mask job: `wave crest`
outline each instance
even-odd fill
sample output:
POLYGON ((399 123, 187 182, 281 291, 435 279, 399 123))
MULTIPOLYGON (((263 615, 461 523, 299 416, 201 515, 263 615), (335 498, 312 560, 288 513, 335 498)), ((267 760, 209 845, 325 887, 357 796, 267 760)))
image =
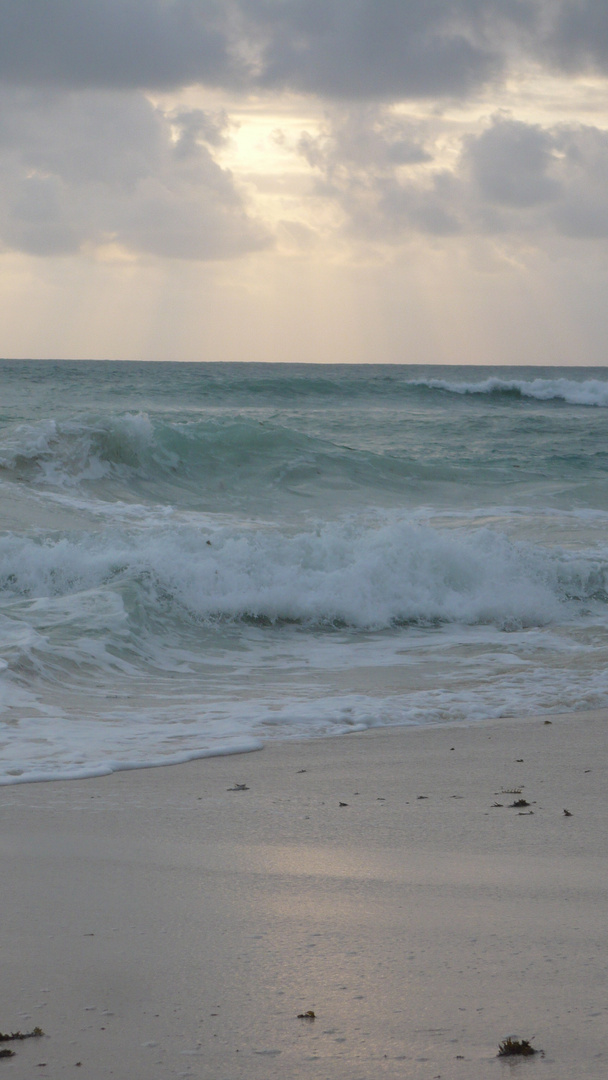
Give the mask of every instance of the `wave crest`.
POLYGON ((589 379, 580 381, 563 378, 523 380, 506 380, 495 377, 490 377, 478 382, 456 382, 439 379, 419 381, 411 384, 461 395, 507 395, 535 399, 541 401, 560 400, 570 404, 608 408, 608 382, 596 379, 589 379))

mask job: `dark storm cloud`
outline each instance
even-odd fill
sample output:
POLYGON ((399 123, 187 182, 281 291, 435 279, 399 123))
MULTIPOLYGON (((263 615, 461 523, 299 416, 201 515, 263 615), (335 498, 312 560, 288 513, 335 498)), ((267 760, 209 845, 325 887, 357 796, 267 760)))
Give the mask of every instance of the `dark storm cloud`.
POLYGON ((49 94, 6 90, 0 96, 0 247, 40 255, 67 254, 113 242, 133 253, 202 260, 235 257, 268 245, 270 235, 248 214, 229 171, 221 168, 213 158, 213 147, 223 139, 226 117, 197 109, 166 114, 157 109, 141 94, 87 91, 49 94))
POLYGON ((538 0, 0 0, 0 79, 14 83, 74 87, 164 88, 196 83, 225 87, 289 89, 338 97, 375 98, 464 94, 501 73, 508 45, 519 32, 533 32, 538 0))

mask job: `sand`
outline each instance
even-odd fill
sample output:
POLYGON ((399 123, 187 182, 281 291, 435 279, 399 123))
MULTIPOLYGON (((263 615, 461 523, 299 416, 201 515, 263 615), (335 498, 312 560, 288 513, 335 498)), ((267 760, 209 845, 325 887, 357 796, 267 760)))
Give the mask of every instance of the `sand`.
POLYGON ((333 739, 271 745, 258 753, 80 781, 19 785, 1 788, 0 897, 2 920, 0 1031, 42 1027, 45 1037, 0 1046, 15 1049, 15 1057, 0 1061, 0 1078, 31 1080, 34 1076, 134 1080, 188 1076, 208 1080, 320 1080, 545 1078, 553 1080, 608 1077, 606 968, 608 927, 606 712, 564 716, 412 730, 385 729, 333 739), (499 1042, 510 1034, 531 1040, 546 1056, 503 1060, 496 1056, 499 1042), (524 797, 530 807, 509 806, 524 797), (298 1019, 311 1009, 316 1019, 298 1019))

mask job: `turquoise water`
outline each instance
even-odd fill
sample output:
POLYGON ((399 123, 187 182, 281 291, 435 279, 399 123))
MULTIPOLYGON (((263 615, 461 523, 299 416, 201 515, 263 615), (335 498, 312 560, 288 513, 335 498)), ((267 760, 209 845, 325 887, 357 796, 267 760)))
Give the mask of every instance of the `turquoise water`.
POLYGON ((607 705, 608 370, 591 369, 33 362, 0 362, 0 749, 0 782, 93 774, 257 747, 269 739, 335 734, 380 724, 420 724, 607 705))

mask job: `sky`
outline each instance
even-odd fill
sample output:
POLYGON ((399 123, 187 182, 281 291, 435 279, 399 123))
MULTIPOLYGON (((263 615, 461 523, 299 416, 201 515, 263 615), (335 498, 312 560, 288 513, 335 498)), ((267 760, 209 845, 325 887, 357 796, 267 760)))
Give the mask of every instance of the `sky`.
POLYGON ((164 360, 605 365, 608 335, 608 2, 601 0, 0 0, 0 356, 164 360))

